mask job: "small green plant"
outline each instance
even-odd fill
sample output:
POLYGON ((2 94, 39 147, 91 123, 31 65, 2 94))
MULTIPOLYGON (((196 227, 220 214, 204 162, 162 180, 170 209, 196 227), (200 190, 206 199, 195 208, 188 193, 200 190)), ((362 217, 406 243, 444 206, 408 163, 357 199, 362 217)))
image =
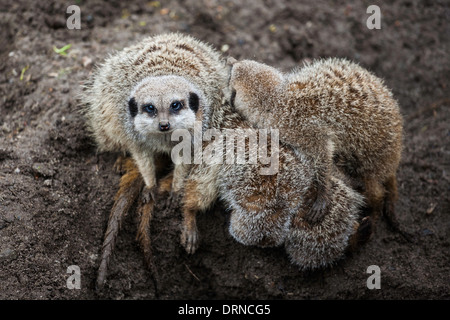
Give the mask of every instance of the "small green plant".
POLYGON ((67 56, 67 52, 66 51, 71 48, 71 46, 73 45, 69 44, 59 49, 55 46, 53 48, 54 51, 59 54, 63 56, 67 56))
POLYGON ((22 69, 21 72, 19 80, 20 78, 20 81, 23 81, 24 76, 25 72, 29 69, 29 65, 28 65, 22 69))

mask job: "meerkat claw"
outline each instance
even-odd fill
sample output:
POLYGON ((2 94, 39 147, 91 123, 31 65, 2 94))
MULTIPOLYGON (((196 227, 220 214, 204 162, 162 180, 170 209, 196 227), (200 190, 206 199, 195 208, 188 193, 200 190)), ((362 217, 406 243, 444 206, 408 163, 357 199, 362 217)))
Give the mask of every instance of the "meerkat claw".
POLYGON ((150 187, 145 186, 142 191, 141 196, 141 200, 143 204, 151 203, 151 202, 155 200, 156 187, 150 187))
POLYGON ((188 254, 194 254, 198 247, 198 233, 196 229, 192 230, 187 230, 186 226, 181 235, 181 243, 185 249, 188 254))
POLYGON ((177 210, 179 207, 181 196, 182 195, 178 192, 170 192, 165 202, 165 207, 168 212, 171 212, 177 210))

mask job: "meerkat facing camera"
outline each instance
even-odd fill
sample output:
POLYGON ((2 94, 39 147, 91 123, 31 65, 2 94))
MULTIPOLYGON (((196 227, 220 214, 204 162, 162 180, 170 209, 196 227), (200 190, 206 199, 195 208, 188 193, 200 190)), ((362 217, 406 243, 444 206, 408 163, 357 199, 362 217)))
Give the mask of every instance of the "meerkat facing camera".
MULTIPOLYGON (((144 78, 131 92, 128 104, 130 116, 134 119, 127 123, 129 132, 133 132, 136 143, 131 145, 129 149, 139 168, 147 187, 153 191, 156 186, 156 179, 154 161, 154 154, 159 152, 169 154, 178 141, 171 141, 171 135, 175 129, 193 129, 195 121, 201 120, 196 115, 200 104, 205 105, 205 98, 202 92, 191 82, 182 77, 174 75, 156 76, 144 78)), ((175 164, 172 192, 178 193, 182 189, 184 178, 187 172, 188 165, 181 163, 175 164)))
MULTIPOLYGON (((88 126, 100 150, 131 154, 133 161, 126 161, 127 172, 122 178, 108 222, 103 244, 102 257, 97 281, 99 287, 103 286, 109 261, 119 229, 121 221, 135 200, 139 198, 138 210, 140 221, 137 237, 143 249, 147 264, 151 266, 149 227, 153 210, 155 195, 163 184, 169 180, 157 180, 156 173, 162 168, 161 159, 168 165, 175 165, 170 178, 169 204, 176 204, 181 194, 190 165, 182 162, 173 163, 170 159, 172 149, 178 142, 171 139, 172 133, 177 129, 193 130, 194 122, 201 121, 202 130, 209 128, 212 110, 221 107, 224 94, 227 90, 229 68, 218 52, 208 45, 190 36, 172 33, 153 36, 147 38, 134 45, 111 55, 96 70, 85 86, 81 99, 88 126), (140 190, 142 183, 145 187, 140 190)), ((182 224, 181 242, 190 253, 195 248, 196 238, 196 229, 185 225, 190 221, 188 217, 184 217, 182 224)))
POLYGON ((285 74, 270 66, 250 60, 237 62, 233 59, 229 62, 232 66, 230 82, 233 104, 237 111, 259 128, 278 128, 280 132, 280 140, 302 152, 312 160, 316 168, 315 185, 318 195, 306 217, 309 222, 316 222, 323 219, 329 199, 330 181, 330 170, 335 162, 354 182, 353 186, 362 190, 375 216, 384 208, 387 215, 393 217, 393 206, 397 196, 396 171, 400 161, 402 146, 402 117, 396 101, 380 79, 356 64, 342 59, 334 59, 320 60, 285 74))
MULTIPOLYGON (((155 154, 160 153, 170 154, 171 149, 177 142, 171 140, 171 133, 177 129, 192 129, 195 121, 202 121, 203 128, 207 128, 211 110, 216 105, 221 103, 222 92, 226 90, 227 68, 220 55, 208 45, 188 36, 180 34, 165 34, 147 38, 135 45, 110 56, 95 72, 83 95, 88 125, 101 151, 129 152, 136 163, 143 178, 150 197, 155 193, 157 182, 155 176, 155 154)), ((181 190, 188 166, 182 163, 175 165, 172 192, 176 193, 181 190)))

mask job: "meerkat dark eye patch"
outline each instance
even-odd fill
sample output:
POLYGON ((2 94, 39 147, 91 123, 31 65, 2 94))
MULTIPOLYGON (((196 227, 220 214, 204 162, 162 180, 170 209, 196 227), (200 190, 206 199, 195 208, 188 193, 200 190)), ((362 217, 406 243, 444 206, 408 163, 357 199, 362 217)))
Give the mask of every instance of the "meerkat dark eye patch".
POLYGON ((230 104, 232 108, 235 108, 235 104, 236 90, 234 89, 233 88, 230 99, 230 104))
POLYGON ((195 114, 198 110, 199 106, 199 98, 197 94, 192 92, 191 92, 189 96, 189 108, 195 112, 195 114))
POLYGON ((138 111, 138 107, 136 101, 134 97, 133 97, 129 100, 128 105, 130 113, 131 116, 134 117, 137 115, 138 111))

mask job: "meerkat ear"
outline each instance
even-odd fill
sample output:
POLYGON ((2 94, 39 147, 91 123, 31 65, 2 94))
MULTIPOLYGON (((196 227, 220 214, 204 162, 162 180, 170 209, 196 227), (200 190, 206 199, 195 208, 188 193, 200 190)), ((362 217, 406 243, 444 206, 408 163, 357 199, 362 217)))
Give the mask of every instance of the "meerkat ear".
POLYGON ((227 65, 232 66, 237 62, 237 60, 231 56, 230 55, 227 59, 227 65))
POLYGON ((128 105, 130 113, 131 116, 134 117, 137 115, 138 111, 138 107, 136 101, 134 97, 133 97, 129 100, 128 105))
POLYGON ((190 92, 189 97, 189 108, 194 111, 195 114, 198 110, 199 106, 199 98, 197 94, 193 92, 190 92))

